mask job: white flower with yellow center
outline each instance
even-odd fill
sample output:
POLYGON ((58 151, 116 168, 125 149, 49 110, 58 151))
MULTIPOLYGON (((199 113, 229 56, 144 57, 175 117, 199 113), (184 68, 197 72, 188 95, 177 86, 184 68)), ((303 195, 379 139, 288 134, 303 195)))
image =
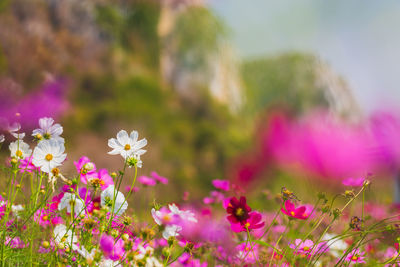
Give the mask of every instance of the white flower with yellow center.
POLYGON ((80 215, 85 214, 84 209, 85 209, 85 205, 81 199, 77 198, 78 197, 74 194, 69 193, 65 193, 60 201, 60 202, 58 205, 58 210, 62 211, 65 207, 67 210, 67 212, 71 213, 73 207, 75 215, 75 216, 79 216, 80 215))
POLYGON ((51 174, 53 169, 61 165, 66 158, 66 154, 64 153, 65 149, 64 144, 55 140, 42 140, 36 147, 33 152, 33 158, 32 163, 36 166, 41 168, 41 171, 51 174))
POLYGON ((63 248, 63 249, 68 246, 68 247, 72 247, 73 250, 77 250, 78 248, 79 247, 75 244, 78 242, 76 235, 69 229, 68 231, 66 226, 62 224, 58 224, 54 229, 53 232, 54 236, 54 240, 58 247, 63 248))
POLYGON ((113 150, 107 153, 113 155, 120 154, 125 160, 130 157, 133 156, 140 159, 140 155, 144 154, 147 150, 141 149, 147 144, 147 140, 145 139, 138 140, 138 131, 132 131, 130 135, 124 130, 122 130, 117 133, 117 138, 112 138, 108 140, 108 144, 113 150))
POLYGON ((39 119, 39 124, 40 128, 33 130, 32 135, 33 136, 38 140, 55 140, 60 142, 64 142, 64 139, 59 135, 61 135, 63 131, 63 127, 59 124, 54 124, 54 119, 46 117, 39 119))
POLYGON ((112 206, 114 200, 114 209, 113 213, 119 215, 123 214, 127 208, 128 204, 123 194, 115 189, 114 185, 109 185, 101 194, 101 206, 104 206, 108 207, 109 211, 112 212, 112 206))
POLYGON ((29 145, 22 141, 23 140, 18 140, 11 143, 10 142, 9 148, 11 153, 11 157, 20 158, 18 159, 23 159, 30 156, 32 154, 32 150, 30 149, 29 145))

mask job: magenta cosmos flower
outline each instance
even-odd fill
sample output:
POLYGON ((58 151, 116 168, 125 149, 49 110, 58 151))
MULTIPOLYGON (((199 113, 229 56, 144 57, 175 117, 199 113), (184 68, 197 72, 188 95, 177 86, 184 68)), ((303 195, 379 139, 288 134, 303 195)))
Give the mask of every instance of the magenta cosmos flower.
POLYGON ((215 188, 225 191, 228 191, 230 187, 230 182, 227 180, 221 180, 215 179, 217 180, 213 180, 212 183, 215 188))
POLYGON ((169 182, 167 178, 159 175, 157 172, 156 173, 155 171, 151 172, 152 179, 153 178, 158 182, 164 184, 168 184, 168 182, 169 182))
POLYGON ((359 187, 363 186, 364 184, 365 179, 363 178, 347 178, 342 181, 342 184, 346 186, 359 187))
POLYGON ((242 232, 244 231, 258 229, 264 227, 265 223, 266 222, 262 222, 262 215, 259 213, 255 211, 249 213, 249 217, 245 222, 239 223, 231 223, 231 228, 233 232, 242 232))
POLYGON ((146 186, 155 186, 157 183, 155 179, 154 181, 154 179, 147 176, 140 176, 138 179, 138 181, 142 184, 146 186))
POLYGON ((355 249, 347 255, 345 261, 351 263, 365 263, 364 258, 365 260, 364 254, 366 253, 364 252, 360 252, 360 250, 359 249, 355 249))
POLYGON ((74 162, 75 168, 76 166, 77 171, 80 175, 80 180, 81 178, 82 183, 87 184, 88 180, 93 177, 96 177, 97 175, 96 171, 96 167, 94 163, 90 161, 90 160, 88 157, 84 156, 80 158, 78 162, 74 162))
POLYGON ((312 212, 312 210, 311 206, 307 205, 301 206, 296 208, 294 204, 289 200, 286 200, 284 204, 286 206, 283 208, 281 208, 282 213, 283 213, 289 216, 290 217, 304 220, 308 218, 312 212))
POLYGON ((232 197, 227 205, 226 210, 229 215, 227 217, 228 221, 232 224, 241 223, 246 223, 250 216, 249 213, 252 209, 247 205, 246 201, 246 197, 242 196, 241 196, 239 200, 235 197, 232 197))

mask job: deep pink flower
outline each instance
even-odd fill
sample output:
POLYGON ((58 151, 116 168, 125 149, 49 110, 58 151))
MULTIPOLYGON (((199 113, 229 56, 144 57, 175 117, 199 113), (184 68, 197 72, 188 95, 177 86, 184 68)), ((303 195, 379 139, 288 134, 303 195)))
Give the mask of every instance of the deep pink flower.
POLYGON ((213 180, 212 183, 215 188, 225 191, 228 191, 230 188, 230 182, 227 180, 221 180, 215 179, 217 180, 213 180))
POLYGON ((245 221, 241 223, 231 223, 231 228, 233 232, 240 232, 247 231, 248 228, 249 232, 251 230, 258 229, 264 227, 265 223, 266 222, 261 222, 262 220, 262 215, 259 213, 255 211, 249 213, 249 218, 245 221))
POLYGON ((88 183, 97 188, 99 187, 103 190, 104 190, 110 185, 114 185, 112 177, 110 176, 107 170, 108 169, 100 169, 98 172, 90 176, 86 176, 88 183))
POLYGON ((74 162, 75 168, 76 166, 77 171, 80 175, 80 176, 82 183, 87 184, 89 178, 95 178, 97 175, 96 171, 96 167, 94 163, 90 161, 90 160, 88 157, 84 156, 80 158, 78 162, 74 162))
POLYGON ((227 218, 230 223, 245 223, 249 217, 249 213, 252 209, 247 205, 246 201, 246 197, 242 196, 241 196, 239 200, 235 197, 232 197, 227 205, 227 206, 226 210, 228 214, 227 218))
POLYGON ((28 172, 31 173, 35 171, 40 171, 40 167, 36 167, 32 162, 32 156, 31 156, 24 159, 20 160, 19 169, 20 167, 20 173, 28 172))
POLYGON ((153 171, 152 173, 151 171, 151 176, 157 181, 163 184, 168 184, 168 182, 169 182, 167 178, 159 175, 157 172, 153 171))
POLYGON ((343 185, 348 186, 356 187, 360 187, 364 185, 365 178, 346 178, 348 179, 344 179, 342 182, 343 185))
POLYGON ((138 179, 138 181, 142 184, 146 186, 155 186, 157 183, 154 179, 146 176, 140 176, 138 179))
POLYGON ((5 240, 5 245, 14 248, 14 249, 27 247, 27 243, 26 245, 19 237, 15 237, 11 238, 10 237, 6 237, 5 240))
POLYGON ((124 243, 122 239, 117 239, 119 240, 115 242, 114 238, 113 237, 106 234, 101 235, 100 244, 100 248, 103 252, 106 257, 113 260, 118 260, 122 258, 124 256, 125 252, 124 247, 124 243))
POLYGON ((310 206, 301 206, 296 208, 294 204, 289 200, 286 200, 284 204, 285 206, 285 208, 281 208, 281 212, 293 218, 301 219, 304 220, 308 218, 311 215, 312 209, 310 206))
POLYGON ((345 261, 353 264, 354 263, 365 263, 364 259, 366 258, 364 256, 365 252, 361 252, 358 248, 356 249, 355 249, 347 255, 345 261))

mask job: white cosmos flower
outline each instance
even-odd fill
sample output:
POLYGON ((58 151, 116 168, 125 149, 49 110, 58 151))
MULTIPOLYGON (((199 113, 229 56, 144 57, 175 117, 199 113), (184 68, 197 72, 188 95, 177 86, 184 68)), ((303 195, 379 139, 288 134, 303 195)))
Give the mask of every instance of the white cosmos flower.
POLYGON ((101 206, 106 206, 108 207, 110 212, 112 211, 112 203, 115 197, 114 212, 114 214, 120 215, 124 213, 128 206, 128 204, 123 194, 115 189, 114 185, 109 185, 101 194, 101 206))
POLYGON ((198 222, 196 218, 195 217, 194 213, 188 210, 184 211, 185 210, 181 210, 174 204, 169 204, 169 208, 173 215, 174 214, 180 216, 181 219, 187 221, 195 222, 196 223, 198 222))
POLYGON ((99 263, 99 267, 118 267, 123 266, 118 262, 120 261, 114 261, 110 259, 105 259, 103 258, 99 263))
POLYGON ((11 135, 17 139, 21 140, 25 137, 25 133, 16 133, 12 132, 11 135))
POLYGON ((339 238, 334 238, 336 237, 332 234, 327 233, 322 237, 322 241, 325 241, 327 246, 328 248, 329 246, 329 253, 333 255, 335 257, 339 257, 342 253, 344 251, 348 248, 348 244, 339 238))
POLYGON ((72 244, 72 249, 77 250, 78 248, 79 247, 75 244, 78 242, 76 235, 71 231, 71 229, 67 231, 67 227, 66 226, 62 224, 59 224, 54 228, 53 232, 54 236, 54 240, 57 245, 61 244, 65 246, 71 246, 72 244))
POLYGON ((9 148, 11 153, 11 157, 14 157, 23 159, 30 156, 32 154, 32 150, 30 149, 29 145, 22 141, 22 140, 18 140, 11 143, 10 142, 9 148))
MULTIPOLYGON (((124 130, 122 130, 117 133, 117 138, 112 138, 108 140, 108 144, 113 150, 107 153, 113 155, 119 154, 126 160, 128 157, 133 156, 136 158, 146 152, 146 150, 142 149, 147 144, 147 140, 145 138, 138 141, 138 131, 132 131, 130 135, 124 130)), ((139 159, 140 161, 140 156, 139 159)))
POLYGON ((65 149, 64 144, 55 140, 43 140, 38 144, 34 150, 32 163, 36 166, 41 168, 42 171, 50 174, 53 168, 60 166, 66 158, 66 154, 64 153, 65 149))
POLYGON ((11 134, 17 132, 21 129, 21 125, 18 123, 16 122, 14 123, 10 125, 10 123, 7 128, 7 129, 11 134))
POLYGON ((85 214, 84 212, 85 206, 82 200, 76 197, 76 195, 71 193, 65 193, 60 201, 60 202, 58 205, 58 210, 62 210, 65 208, 67 208, 67 212, 71 213, 71 207, 73 204, 75 216, 82 215, 80 214, 85 214))
POLYGON ((0 137, 0 143, 3 143, 5 140, 5 136, 1 134, 0 137))
POLYGON ((12 212, 17 216, 15 217, 20 218, 20 214, 24 209, 24 207, 23 206, 19 204, 20 205, 12 205, 12 208, 11 206, 12 212))
POLYGON ((59 124, 54 124, 54 119, 46 117, 39 119, 39 124, 40 128, 33 130, 32 134, 36 139, 41 140, 43 139, 48 140, 54 140, 62 142, 64 142, 64 139, 59 135, 61 135, 63 131, 63 127, 59 124))
POLYGON ((163 238, 167 240, 171 237, 175 237, 179 235, 179 233, 182 229, 182 227, 178 225, 167 225, 164 230, 162 234, 163 238))

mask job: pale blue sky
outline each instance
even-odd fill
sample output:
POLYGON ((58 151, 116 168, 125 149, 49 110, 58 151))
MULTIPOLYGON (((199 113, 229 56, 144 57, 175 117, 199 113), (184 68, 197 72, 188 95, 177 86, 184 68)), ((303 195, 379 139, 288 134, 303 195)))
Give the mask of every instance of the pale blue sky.
POLYGON ((213 8, 232 30, 232 39, 235 47, 241 57, 254 57, 262 55, 270 55, 292 50, 309 52, 317 55, 330 64, 336 72, 343 76, 348 82, 361 106, 367 111, 383 107, 400 107, 400 0, 209 0, 213 8))

